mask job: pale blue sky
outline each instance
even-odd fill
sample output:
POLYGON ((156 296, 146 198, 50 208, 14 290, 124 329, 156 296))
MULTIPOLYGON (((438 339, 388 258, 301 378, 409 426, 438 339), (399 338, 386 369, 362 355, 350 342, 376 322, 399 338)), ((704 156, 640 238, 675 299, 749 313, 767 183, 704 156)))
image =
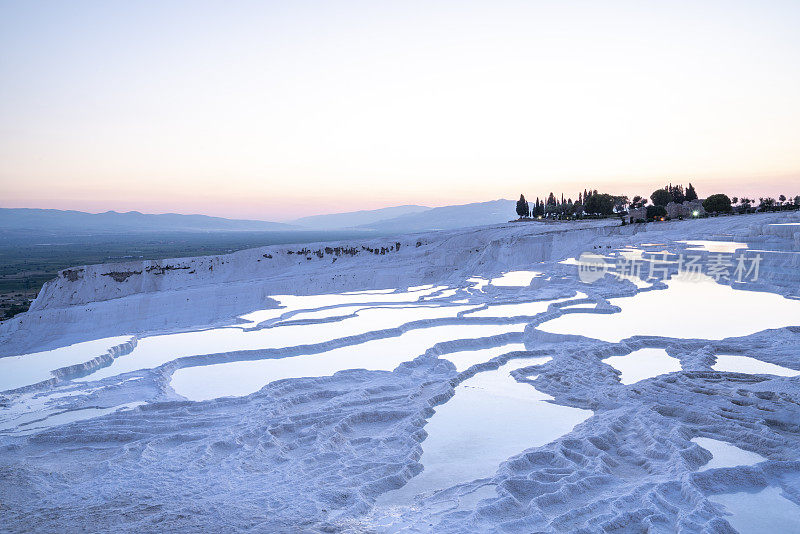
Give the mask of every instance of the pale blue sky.
POLYGON ((797 194, 800 173, 800 1, 545 2, 53 2, 0 0, 0 203, 5 206, 193 212, 268 219, 408 203, 438 205, 564 191, 567 195, 592 185, 615 193, 648 194, 660 183, 693 181, 703 195, 720 190, 733 194, 797 194))

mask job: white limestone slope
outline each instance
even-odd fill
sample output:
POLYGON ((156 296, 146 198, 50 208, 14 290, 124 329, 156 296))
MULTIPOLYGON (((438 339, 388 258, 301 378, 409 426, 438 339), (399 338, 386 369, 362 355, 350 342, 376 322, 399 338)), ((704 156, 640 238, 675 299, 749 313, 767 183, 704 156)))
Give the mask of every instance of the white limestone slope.
MULTIPOLYGON (((371 288, 392 288, 464 280, 466 275, 485 274, 488 278, 510 270, 526 270, 540 262, 576 256, 603 241, 606 247, 657 241, 661 235, 673 234, 686 239, 723 236, 752 242, 755 247, 765 247, 772 241, 800 243, 800 230, 772 224, 797 215, 756 215, 619 227, 617 221, 591 221, 564 224, 516 223, 472 229, 350 242, 271 246, 219 256, 119 263, 79 267, 62 271, 58 277, 45 285, 28 313, 0 324, 0 355, 20 354, 36 348, 49 348, 71 341, 231 322, 232 318, 255 309, 271 307, 270 294, 319 294, 371 288), (89 320, 93 326, 91 334, 83 327, 89 320)), ((765 276, 788 277, 800 283, 797 271, 799 256, 788 252, 771 254, 773 267, 765 276)))
POLYGON ((56 346, 65 342, 133 333, 170 330, 233 321, 236 316, 275 305, 269 296, 277 294, 316 294, 380 288, 401 288, 428 283, 445 283, 463 280, 465 273, 483 273, 492 276, 571 252, 605 232, 617 232, 615 221, 579 223, 568 228, 582 228, 574 243, 562 239, 567 227, 563 225, 511 224, 477 229, 415 235, 394 239, 375 239, 358 242, 321 243, 271 246, 218 256, 84 266, 62 271, 56 279, 46 283, 28 313, 0 324, 0 356, 28 352, 34 348, 56 346), (88 321, 92 323, 91 333, 84 328, 88 321))

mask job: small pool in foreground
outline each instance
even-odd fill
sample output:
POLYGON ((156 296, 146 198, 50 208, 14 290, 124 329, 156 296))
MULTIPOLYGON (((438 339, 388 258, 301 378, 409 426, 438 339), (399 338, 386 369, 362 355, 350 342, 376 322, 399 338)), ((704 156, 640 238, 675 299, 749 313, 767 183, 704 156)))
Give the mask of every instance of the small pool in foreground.
POLYGON ((712 502, 723 505, 730 515, 725 518, 740 534, 779 534, 800 533, 800 507, 784 497, 778 487, 768 487, 758 492, 741 492, 725 494, 719 494, 709 497, 712 502))
POLYGON ((713 456, 711 460, 700 469, 701 471, 711 469, 736 467, 742 465, 753 465, 767 460, 764 457, 756 453, 744 450, 727 442, 704 437, 697 437, 690 440, 710 452, 713 456))
POLYGON ((436 412, 425 427, 428 436, 422 443, 423 453, 420 461, 425 469, 400 488, 381 495, 376 504, 380 506, 403 506, 412 504, 416 495, 450 487, 457 484, 492 476, 503 461, 529 448, 543 445, 570 431, 574 426, 591 416, 593 412, 544 402, 553 398, 536 390, 531 384, 518 382, 510 375, 513 370, 547 362, 547 357, 513 359, 496 370, 481 372, 457 386, 454 397, 436 408, 436 412))
POLYGON ((716 362, 712 367, 715 371, 755 374, 766 374, 788 377, 799 376, 800 372, 786 367, 766 362, 750 357, 738 355, 716 355, 716 362))
POLYGON ((621 356, 615 356, 601 360, 606 364, 610 365, 621 372, 620 381, 626 385, 634 383, 663 374, 679 371, 683 368, 679 360, 668 355, 664 349, 646 348, 634 351, 627 355, 621 356))

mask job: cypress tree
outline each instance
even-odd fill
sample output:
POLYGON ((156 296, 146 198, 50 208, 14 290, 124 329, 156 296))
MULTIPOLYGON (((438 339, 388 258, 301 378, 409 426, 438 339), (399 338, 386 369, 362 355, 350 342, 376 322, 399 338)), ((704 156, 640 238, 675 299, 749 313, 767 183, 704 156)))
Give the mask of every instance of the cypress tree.
POLYGON ((519 199, 516 204, 516 212, 519 217, 524 217, 528 216, 529 212, 529 207, 528 203, 525 199, 524 195, 521 194, 519 199))
POLYGON ((690 182, 685 193, 685 199, 686 201, 690 201, 697 200, 698 198, 697 194, 692 184, 690 182))

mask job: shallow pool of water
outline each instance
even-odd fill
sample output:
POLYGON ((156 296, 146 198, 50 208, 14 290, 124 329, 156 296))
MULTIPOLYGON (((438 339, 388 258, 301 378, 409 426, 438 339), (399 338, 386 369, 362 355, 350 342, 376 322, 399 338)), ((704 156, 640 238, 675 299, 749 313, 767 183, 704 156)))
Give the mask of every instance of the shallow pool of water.
POLYGON ((504 317, 527 316, 534 316, 540 313, 546 312, 550 304, 563 302, 576 299, 586 298, 586 295, 578 292, 575 296, 552 300, 531 301, 518 303, 490 305, 485 309, 476 310, 465 314, 466 317, 504 317))
POLYGON ((279 326, 257 330, 245 330, 236 327, 218 328, 200 331, 148 337, 139 340, 137 347, 129 354, 118 358, 109 366, 87 376, 83 380, 95 380, 141 369, 153 368, 180 357, 245 350, 269 349, 314 344, 345 337, 366 334, 372 331, 393 328, 412 321, 451 317, 455 317, 458 312, 472 308, 468 306, 420 306, 416 307, 390 307, 365 309, 358 311, 356 316, 333 322, 279 326))
POLYGON ((694 240, 689 240, 685 241, 677 241, 688 245, 687 250, 700 250, 707 251, 711 253, 727 253, 731 254, 741 249, 745 249, 749 246, 745 243, 729 241, 694 240))
POLYGON ((609 299, 610 303, 621 308, 621 312, 616 314, 568 314, 542 324, 537 328, 551 333, 580 335, 611 342, 616 342, 635 335, 663 336, 677 338, 721 339, 752 334, 767 329, 796 325, 800 312, 800 300, 787 299, 780 295, 763 292, 736 290, 729 286, 716 283, 708 277, 701 275, 696 282, 676 277, 666 281, 668 289, 640 292, 634 296, 609 299))
POLYGON ((352 295, 375 294, 383 294, 392 293, 396 291, 396 289, 388 288, 390 289, 377 289, 367 290, 351 291, 340 293, 343 295, 352 295))
POLYGON ((280 379, 306 377, 327 376, 346 369, 393 370, 402 362, 412 360, 437 343, 444 341, 485 337, 511 332, 521 332, 525 325, 447 325, 409 331, 398 337, 374 340, 317 354, 235 362, 184 368, 175 371, 170 385, 179 394, 190 400, 199 401, 226 396, 242 396, 254 393, 269 383, 280 379))
POLYGON ((15 389, 47 380, 53 377, 51 371, 64 367, 84 363, 104 354, 113 347, 129 341, 131 336, 117 336, 79 343, 56 349, 17 356, 0 358, 0 391, 15 389))
POLYGON ((456 484, 492 476, 503 461, 529 448, 543 445, 570 431, 575 426, 593 414, 589 411, 543 402, 553 398, 538 391, 530 384, 517 382, 509 373, 515 369, 544 363, 548 358, 513 359, 496 370, 481 372, 457 386, 454 397, 436 408, 436 412, 425 427, 428 436, 422 443, 423 453, 420 460, 425 469, 401 488, 381 495, 376 504, 386 506, 412 504, 415 495, 449 487, 456 484))
POLYGON ((496 347, 481 349, 460 351, 443 355, 440 357, 451 361, 456 367, 457 371, 462 372, 476 364, 487 362, 500 355, 515 351, 526 351, 524 343, 513 343, 496 347))
POLYGON ((735 467, 742 465, 753 465, 767 460, 766 458, 756 453, 744 450, 727 442, 704 437, 697 437, 690 440, 710 452, 714 457, 700 469, 701 471, 710 469, 735 467))
POLYGON ((340 306, 318 310, 300 311, 284 319, 271 324, 274 326, 283 324, 294 321, 314 321, 336 317, 341 317, 368 310, 386 308, 384 309, 397 308, 429 308, 440 306, 434 303, 428 304, 421 304, 398 303, 394 304, 384 304, 373 306, 363 304, 359 304, 340 306))
POLYGON ((789 377, 800 375, 800 371, 795 370, 775 364, 764 362, 755 358, 738 355, 716 355, 716 362, 712 367, 715 371, 755 374, 765 374, 789 377))
POLYGON ((485 287, 489 284, 489 280, 479 277, 472 277, 467 279, 467 281, 473 284, 470 288, 471 290, 483 292, 484 287, 485 287))
POLYGON ((239 317, 247 323, 240 326, 247 327, 253 327, 264 321, 276 319, 289 312, 300 310, 307 310, 311 311, 330 306, 339 306, 375 303, 413 303, 434 292, 446 288, 446 286, 439 286, 425 285, 395 293, 394 290, 372 290, 331 294, 307 295, 272 295, 271 298, 279 302, 280 307, 254 311, 239 317))
POLYGON ((39 432, 45 429, 74 422, 87 420, 109 414, 118 411, 129 410, 146 403, 142 402, 131 402, 110 407, 101 408, 99 407, 91 407, 60 412, 45 416, 37 420, 20 422, 14 433, 22 435, 32 433, 39 432))
POLYGON ((433 289, 437 288, 442 286, 436 286, 433 284, 423 284, 425 285, 413 286, 408 287, 407 291, 411 292, 415 292, 433 289))
POLYGON ((732 527, 742 534, 789 533, 800 533, 800 508, 791 501, 781 495, 781 489, 774 487, 769 487, 757 492, 741 492, 725 494, 720 494, 709 497, 712 502, 723 505, 731 515, 725 517, 732 527))
POLYGON ((664 349, 646 348, 634 351, 627 355, 621 356, 615 356, 601 360, 606 364, 610 365, 621 372, 620 380, 622 384, 628 385, 663 374, 680 371, 682 368, 679 360, 668 355, 664 349))
POLYGON ((459 290, 451 288, 452 289, 446 289, 428 296, 422 298, 421 300, 450 299, 449 298, 456 295, 459 290))
POLYGON ((503 274, 499 277, 493 278, 490 283, 494 286, 501 287, 518 287, 529 286, 533 278, 542 274, 541 272, 533 271, 511 271, 503 274))
POLYGON ((625 280, 629 281, 635 285, 637 289, 649 288, 652 284, 646 281, 638 276, 623 274, 614 272, 613 274, 621 280, 625 280))

